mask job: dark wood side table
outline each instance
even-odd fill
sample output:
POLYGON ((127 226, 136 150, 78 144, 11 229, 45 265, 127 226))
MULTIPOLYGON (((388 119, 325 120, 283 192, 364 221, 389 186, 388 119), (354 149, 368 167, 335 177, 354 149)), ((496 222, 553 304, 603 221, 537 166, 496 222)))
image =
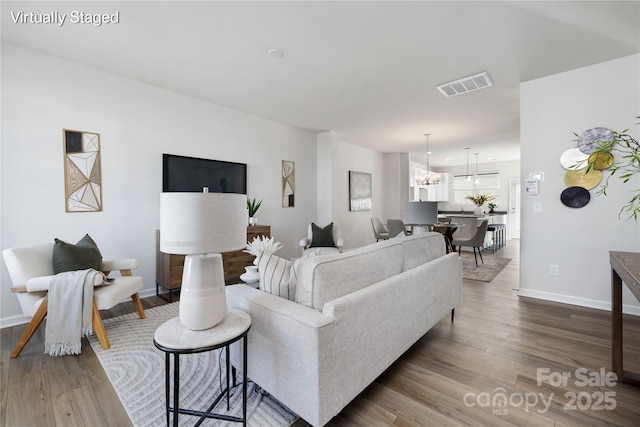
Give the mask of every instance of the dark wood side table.
POLYGON ((246 406, 247 402, 247 335, 251 325, 251 318, 247 313, 237 310, 228 310, 226 316, 222 322, 210 329, 198 331, 191 330, 182 325, 178 316, 169 320, 160 326, 154 333, 154 345, 165 353, 165 374, 166 414, 167 426, 170 426, 170 413, 173 412, 173 427, 179 427, 179 414, 184 414, 201 417, 195 426, 200 425, 205 418, 211 418, 234 422, 239 422, 246 426, 247 418, 246 406), (181 354, 190 354, 211 351, 225 347, 226 357, 226 388, 219 394, 205 411, 184 408, 180 408, 180 367, 179 360, 181 354), (227 402, 227 410, 229 410, 230 376, 230 356, 229 346, 235 342, 242 339, 243 350, 242 418, 212 412, 221 399, 226 396, 227 402), (172 354, 174 359, 173 378, 173 407, 170 401, 170 385, 171 381, 170 368, 170 358, 172 354))
POLYGON ((640 253, 610 251, 610 255, 612 296, 612 370, 617 376, 619 381, 633 385, 640 386, 640 374, 623 370, 623 326, 622 283, 624 282, 638 301, 640 301, 640 253))

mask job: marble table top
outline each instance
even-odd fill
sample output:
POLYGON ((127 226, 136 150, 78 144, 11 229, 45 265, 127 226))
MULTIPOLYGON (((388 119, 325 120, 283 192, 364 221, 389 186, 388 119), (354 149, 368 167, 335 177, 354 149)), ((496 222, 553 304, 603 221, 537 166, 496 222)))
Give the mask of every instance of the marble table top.
POLYGON ((206 330, 196 331, 186 328, 180 321, 179 317, 172 318, 163 324, 155 331, 154 338, 154 342, 166 349, 175 350, 193 350, 204 349, 220 345, 232 340, 240 336, 250 328, 251 324, 251 318, 247 313, 237 310, 228 310, 226 315, 223 321, 215 326, 206 330))

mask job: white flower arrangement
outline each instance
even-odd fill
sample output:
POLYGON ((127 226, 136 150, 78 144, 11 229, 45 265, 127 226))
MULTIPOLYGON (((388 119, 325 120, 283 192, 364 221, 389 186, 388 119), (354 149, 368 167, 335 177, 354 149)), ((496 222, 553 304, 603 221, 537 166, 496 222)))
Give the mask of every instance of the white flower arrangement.
POLYGON ((273 237, 270 238, 263 236, 254 237, 253 242, 247 242, 246 249, 242 252, 248 253, 255 256, 259 258, 264 253, 268 254, 272 254, 283 248, 281 242, 275 242, 273 237))

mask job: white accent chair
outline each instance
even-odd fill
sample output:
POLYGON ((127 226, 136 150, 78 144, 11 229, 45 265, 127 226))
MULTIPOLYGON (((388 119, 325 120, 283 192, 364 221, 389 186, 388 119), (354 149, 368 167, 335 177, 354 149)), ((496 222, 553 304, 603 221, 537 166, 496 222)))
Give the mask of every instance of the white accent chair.
POLYGON ((313 247, 311 246, 313 239, 312 223, 308 225, 308 230, 307 237, 300 240, 299 245, 301 247, 303 256, 313 252, 317 254, 323 254, 342 253, 344 240, 341 236, 340 228, 339 224, 333 223, 333 230, 332 228, 333 239, 335 243, 335 247, 313 247))
MULTIPOLYGON (((24 316, 31 319, 30 323, 11 354, 11 358, 17 357, 47 315, 49 283, 54 275, 52 256, 54 242, 6 249, 2 253, 13 283, 12 292, 16 293, 24 316)), ((94 288, 94 295, 92 319, 93 328, 103 348, 107 350, 110 346, 99 311, 110 309, 130 296, 141 320, 145 318, 144 311, 138 293, 143 287, 143 277, 131 275, 131 269, 139 267, 139 260, 132 258, 128 259, 102 260, 101 271, 107 275, 112 271, 119 270, 121 275, 114 278, 113 284, 106 286, 102 286, 94 288)))

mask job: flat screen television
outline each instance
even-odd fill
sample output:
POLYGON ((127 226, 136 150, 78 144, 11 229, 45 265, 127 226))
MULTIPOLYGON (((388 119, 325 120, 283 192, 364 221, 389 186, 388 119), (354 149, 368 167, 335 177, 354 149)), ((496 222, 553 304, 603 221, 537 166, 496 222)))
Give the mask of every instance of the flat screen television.
POLYGON ((163 192, 202 192, 204 187, 208 187, 208 192, 247 194, 247 164, 182 156, 170 154, 163 154, 163 192))

